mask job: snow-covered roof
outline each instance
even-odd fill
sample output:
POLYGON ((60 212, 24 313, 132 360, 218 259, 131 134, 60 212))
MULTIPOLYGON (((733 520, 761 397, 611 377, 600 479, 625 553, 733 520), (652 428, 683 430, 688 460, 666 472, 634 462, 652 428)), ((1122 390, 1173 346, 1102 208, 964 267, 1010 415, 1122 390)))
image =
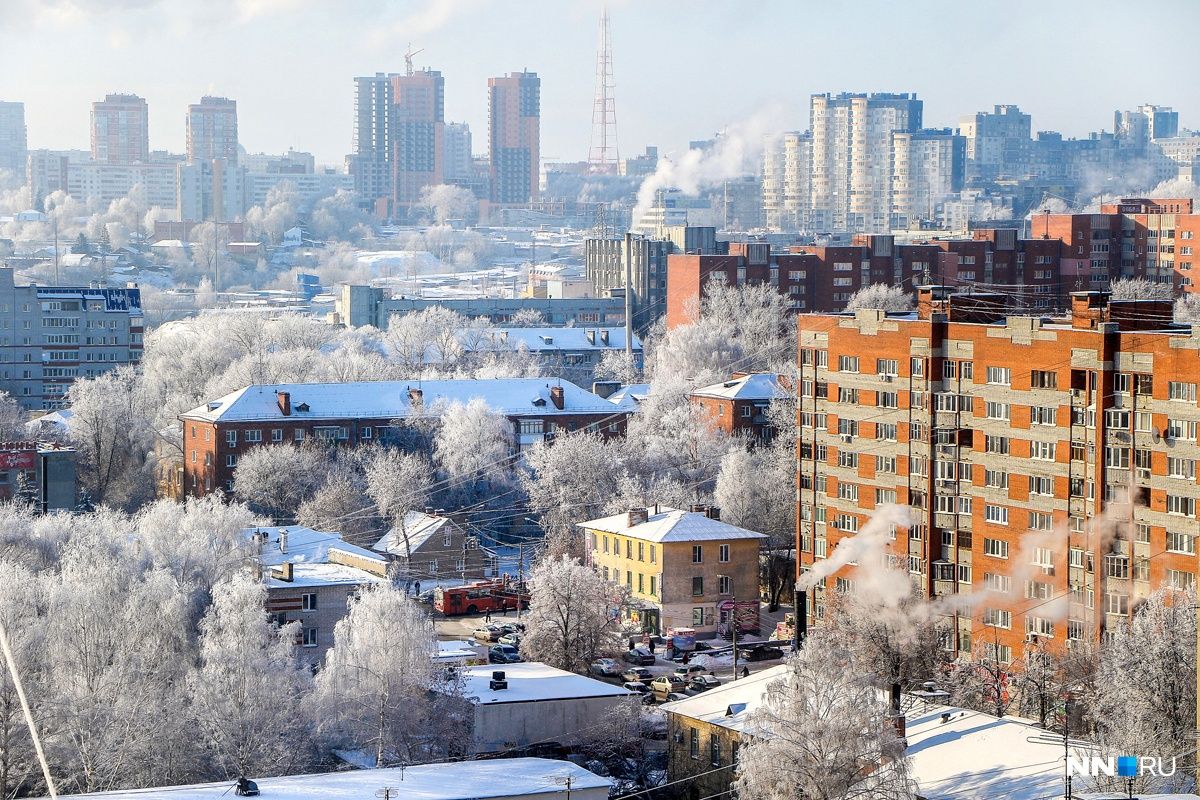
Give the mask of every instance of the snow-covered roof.
POLYGON ((664 703, 659 708, 670 714, 677 714, 737 731, 743 731, 752 714, 761 706, 764 694, 769 684, 786 673, 788 666, 781 664, 733 681, 685 699, 664 703))
POLYGON ((438 533, 448 524, 453 524, 452 520, 447 517, 426 514, 421 512, 409 511, 403 519, 404 534, 407 534, 407 544, 399 526, 395 526, 376 542, 372 547, 374 551, 406 556, 410 548, 414 553, 427 541, 438 533))
POLYGON ((766 539, 765 535, 710 518, 703 512, 690 512, 662 506, 643 523, 629 527, 627 512, 603 518, 577 523, 578 527, 623 535, 654 542, 677 542, 745 539, 766 539))
POLYGON ((181 418, 212 422, 268 422, 334 419, 401 419, 435 412, 440 404, 482 398, 493 409, 508 416, 572 414, 614 414, 613 404, 568 381, 542 378, 428 380, 251 385, 185 412, 181 418), (277 394, 285 391, 290 395, 291 415, 286 417, 280 408, 277 394), (551 387, 563 388, 563 409, 559 410, 551 399, 551 387), (422 392, 422 401, 415 409, 409 390, 422 392))
POLYGON ((381 583, 389 579, 356 567, 334 563, 294 564, 292 581, 285 581, 278 577, 278 573, 264 574, 266 584, 269 589, 282 589, 292 587, 303 587, 308 588, 335 585, 359 585, 369 583, 381 583))
POLYGON ((266 567, 279 565, 291 561, 294 565, 305 564, 327 564, 330 560, 330 550, 339 550, 346 554, 386 566, 386 561, 374 552, 345 542, 339 533, 320 532, 304 526, 294 525, 290 526, 266 526, 245 528, 240 532, 247 543, 257 534, 266 534, 267 540, 262 544, 261 563, 266 567), (287 540, 286 550, 282 546, 284 532, 287 540))
POLYGON ((472 667, 464 670, 465 682, 464 697, 476 698, 481 705, 561 700, 596 697, 614 697, 627 696, 635 694, 619 686, 555 668, 540 662, 518 663, 472 667), (492 690, 489 685, 494 671, 504 671, 508 689, 492 690))
POLYGON ((691 395, 701 397, 743 400, 768 400, 788 393, 779 383, 779 375, 772 373, 756 373, 714 384, 694 390, 691 395))
POLYGON ((623 387, 607 398, 610 402, 625 410, 634 411, 639 410, 641 404, 650 393, 652 384, 630 384, 623 387))
MULTIPOLYGON (((1007 800, 1038 800, 1062 795, 1065 763, 1062 739, 1037 726, 1031 721, 1014 717, 999 718, 983 713, 933 704, 919 705, 906 714, 906 735, 912 775, 919 785, 919 794, 928 800, 982 800, 1003 797, 1007 800), (949 721, 942 722, 942 713, 950 713, 949 721)), ((1085 789, 1082 779, 1076 779, 1076 789, 1085 789)))
MULTIPOLYGON (((489 329, 490 339, 487 346, 516 348, 523 344, 532 352, 623 350, 625 345, 625 329, 621 327, 599 326, 577 327, 494 327, 489 329), (608 343, 603 341, 603 333, 607 333, 608 343)), ((642 341, 634 334, 631 347, 639 352, 642 348, 642 341)), ((459 338, 465 338, 461 333, 459 338)))
MULTIPOLYGON (((562 797, 566 777, 571 777, 572 790, 604 789, 606 797, 612 782, 570 762, 535 758, 513 758, 416 765, 404 768, 355 770, 342 772, 255 779, 262 796, 271 800, 361 800, 374 797, 380 788, 385 786, 397 789, 391 796, 412 800, 484 800, 492 798, 562 797)), ((173 800, 214 800, 233 797, 231 781, 215 783, 72 795, 79 799, 130 800, 169 797, 173 800)))

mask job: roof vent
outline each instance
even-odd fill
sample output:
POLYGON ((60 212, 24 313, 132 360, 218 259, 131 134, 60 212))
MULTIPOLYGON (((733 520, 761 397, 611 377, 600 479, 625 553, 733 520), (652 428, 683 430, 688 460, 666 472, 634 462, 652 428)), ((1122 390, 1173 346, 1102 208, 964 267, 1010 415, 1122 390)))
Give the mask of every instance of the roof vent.
POLYGON ((492 678, 489 682, 489 688, 493 691, 507 690, 508 686, 504 671, 493 671, 492 678))
POLYGON ((219 401, 208 402, 207 406, 209 411, 213 411, 221 407, 223 403, 219 401))
POLYGON ((745 703, 736 703, 728 705, 725 715, 727 717, 731 717, 741 713, 746 710, 747 704, 745 703))

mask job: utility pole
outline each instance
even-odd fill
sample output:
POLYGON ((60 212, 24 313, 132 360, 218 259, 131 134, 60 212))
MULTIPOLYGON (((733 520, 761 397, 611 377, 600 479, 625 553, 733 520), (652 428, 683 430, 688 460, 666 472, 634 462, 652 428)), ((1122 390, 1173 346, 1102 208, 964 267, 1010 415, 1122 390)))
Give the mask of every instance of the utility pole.
POLYGON ((566 789, 566 800, 570 800, 572 791, 574 784, 575 776, 571 775, 564 776, 557 776, 552 779, 557 785, 565 785, 566 789))
POLYGON ((632 258, 632 233, 627 231, 625 235, 625 246, 624 250, 625 268, 625 353, 628 364, 632 364, 632 258))
POLYGON ((518 580, 516 590, 516 617, 519 622, 521 617, 523 588, 523 542, 518 544, 518 580))

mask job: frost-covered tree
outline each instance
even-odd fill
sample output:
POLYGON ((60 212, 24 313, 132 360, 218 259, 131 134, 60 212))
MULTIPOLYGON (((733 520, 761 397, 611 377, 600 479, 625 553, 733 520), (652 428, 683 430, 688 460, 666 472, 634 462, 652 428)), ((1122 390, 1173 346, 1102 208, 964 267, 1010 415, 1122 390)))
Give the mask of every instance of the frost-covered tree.
POLYGON ((512 423, 502 414, 491 408, 484 399, 476 397, 465 403, 455 401, 440 409, 441 423, 434 438, 434 452, 435 462, 451 484, 447 489, 467 496, 486 489, 489 485, 505 483, 510 473, 514 445, 512 423))
POLYGON ((759 800, 851 800, 912 800, 915 796, 904 748, 895 728, 887 721, 888 706, 874 686, 836 643, 813 637, 806 647, 788 659, 785 674, 765 687, 764 701, 745 729, 748 736, 741 748, 735 792, 739 798, 759 800))
MULTIPOLYGON (((1110 638, 1100 651, 1095 710, 1099 740, 1104 752, 1145 753, 1163 757, 1178 756, 1176 775, 1160 780, 1148 775, 1138 776, 1133 787, 1136 792, 1184 792, 1194 770, 1197 648, 1196 593, 1194 588, 1185 591, 1163 589, 1150 596, 1131 616, 1128 626, 1109 628, 1110 638)), ((1124 785, 1111 787, 1100 785, 1096 789, 1124 791, 1124 785)))
POLYGON ((461 348, 457 336, 459 331, 468 325, 466 318, 451 310, 438 305, 403 315, 394 315, 390 321, 384 339, 391 358, 397 362, 405 375, 417 377, 431 365, 444 366, 453 364, 461 354, 461 348))
POLYGON ((384 520, 399 539, 405 551, 405 560, 411 564, 411 544, 405 522, 406 514, 411 510, 418 510, 425 506, 431 496, 433 485, 433 467, 425 457, 418 453, 405 453, 395 449, 381 448, 370 455, 365 461, 366 492, 374 502, 384 520))
POLYGON ((945 683, 954 704, 966 708, 980 710, 998 717, 1007 714, 1014 698, 1010 688, 1013 664, 999 660, 999 642, 996 629, 992 628, 976 638, 969 655, 962 656, 947 667, 945 673, 945 683))
POLYGON ((21 441, 28 437, 24 426, 29 416, 21 407, 19 403, 6 392, 0 392, 0 441, 21 441))
POLYGON ((530 328, 545 327, 547 322, 544 316, 541 312, 534 309, 522 309, 513 315, 509 323, 509 327, 522 328, 530 328))
POLYGON ((875 309, 890 312, 908 312, 914 309, 914 297, 899 287, 885 284, 873 284, 853 292, 844 310, 851 311, 862 309, 875 309))
POLYGON ((594 570, 579 563, 577 559, 564 555, 557 559, 544 559, 532 570, 529 581, 531 595, 526 634, 521 644, 523 654, 529 659, 543 662, 562 669, 583 674, 596 658, 614 655, 621 650, 619 616, 627 595, 621 587, 604 579, 594 570))
POLYGON ((1179 324, 1190 325, 1200 324, 1200 294, 1191 292, 1183 293, 1175 302, 1174 309, 1174 321, 1179 324))
POLYGON ((316 702, 320 714, 322 735, 329 745, 368 751, 380 767, 401 763, 421 763, 469 751, 469 732, 464 727, 466 717, 458 680, 435 665, 436 639, 433 624, 420 605, 390 584, 381 584, 362 590, 347 615, 334 627, 335 644, 327 655, 325 668, 318 674, 316 702))
POLYGON ((94 502, 117 506, 136 507, 153 496, 153 461, 151 453, 155 435, 149 423, 153 415, 149 399, 132 367, 122 367, 89 379, 77 379, 67 394, 72 414, 67 425, 79 451, 79 469, 81 481, 94 502))
POLYGON ((365 481, 358 476, 343 473, 330 476, 315 494, 301 503, 296 514, 297 523, 321 531, 339 531, 347 542, 365 545, 373 544, 383 524, 377 507, 365 490, 365 481))
POLYGON ((260 237, 265 237, 272 244, 280 243, 285 232, 297 224, 300 199, 295 183, 289 180, 282 180, 268 191, 264 205, 252 207, 246 211, 245 218, 249 236, 256 240, 260 237))
POLYGON ((427 186, 422 189, 417 206, 436 223, 440 225, 451 219, 463 219, 474 222, 478 217, 479 203, 470 190, 460 187, 447 184, 427 186))
POLYGON ((322 239, 333 239, 349 241, 357 241, 374 234, 374 217, 359 208, 358 197, 354 192, 339 190, 334 194, 316 201, 309 216, 309 230, 313 236, 322 239))
MULTIPOLYGON (((43 643, 45 591, 43 579, 25 567, 0 559, 0 612, 26 696, 35 719, 44 719, 46 662, 43 643)), ((44 789, 30 736, 11 674, 6 667, 0 671, 0 796, 13 797, 19 794, 34 794, 32 788, 44 789)))
POLYGON ((601 517, 607 504, 618 491, 618 481, 620 474, 621 444, 607 442, 599 432, 580 431, 557 436, 553 442, 538 442, 523 453, 526 470, 521 473, 521 484, 529 498, 529 507, 540 515, 541 524, 546 533, 548 554, 555 558, 562 554, 577 552, 575 522, 601 517))
POLYGON ((313 496, 324 483, 328 469, 328 451, 317 443, 260 445, 240 456, 234 474, 233 494, 252 507, 261 507, 279 520, 293 519, 302 502, 313 496))
POLYGON ((1143 278, 1116 279, 1108 285, 1112 300, 1171 300, 1175 299, 1175 293, 1171 284, 1153 282, 1143 278))
POLYGON ((243 776, 266 776, 298 771, 311 762, 308 734, 310 723, 300 711, 313 677, 295 656, 298 621, 278 629, 266 615, 266 588, 244 572, 215 587, 213 605, 200 623, 199 666, 189 674, 188 685, 196 731, 200 733, 214 776, 227 779, 243 776))

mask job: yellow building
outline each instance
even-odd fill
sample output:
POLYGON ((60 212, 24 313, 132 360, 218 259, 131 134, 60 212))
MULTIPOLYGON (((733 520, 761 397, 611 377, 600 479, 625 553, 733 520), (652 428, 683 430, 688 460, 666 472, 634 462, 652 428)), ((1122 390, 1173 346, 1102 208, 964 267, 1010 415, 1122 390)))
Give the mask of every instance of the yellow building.
MULTIPOLYGON (((659 507, 635 509, 615 516, 578 523, 586 535, 585 548, 590 564, 608 579, 628 587, 633 599, 632 615, 645 631, 664 635, 670 628, 693 628, 701 639, 714 634, 730 614, 734 601, 750 603, 756 611, 759 594, 759 548, 764 535, 721 522, 717 507, 688 511, 659 507)), ((758 615, 737 614, 745 629, 758 615)))

